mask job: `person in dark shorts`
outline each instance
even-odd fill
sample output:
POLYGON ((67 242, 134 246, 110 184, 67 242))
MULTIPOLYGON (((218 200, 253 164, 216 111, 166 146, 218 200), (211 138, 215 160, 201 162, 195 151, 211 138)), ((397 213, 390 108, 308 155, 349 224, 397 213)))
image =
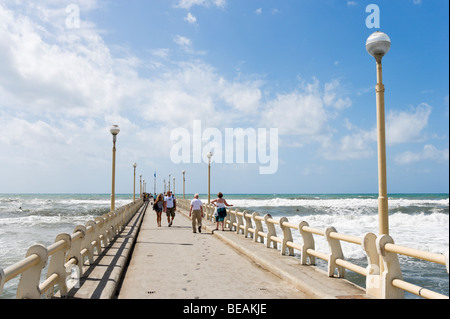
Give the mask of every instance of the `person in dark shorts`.
POLYGON ((173 223, 174 217, 175 219, 176 205, 176 200, 174 196, 172 195, 171 191, 168 191, 167 194, 168 195, 164 197, 164 209, 166 213, 168 222, 168 226, 171 227, 173 223))

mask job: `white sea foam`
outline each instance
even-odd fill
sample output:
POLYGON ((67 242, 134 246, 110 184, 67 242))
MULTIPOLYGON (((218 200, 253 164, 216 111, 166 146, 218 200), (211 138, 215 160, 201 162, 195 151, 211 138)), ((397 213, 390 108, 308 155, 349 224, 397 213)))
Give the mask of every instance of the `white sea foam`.
MULTIPOLYGON (((235 199, 231 202, 237 207, 244 207, 252 211, 268 211, 275 217, 282 217, 272 213, 277 208, 297 208, 291 210, 287 216, 290 222, 296 224, 302 221, 307 221, 312 227, 324 230, 332 225, 340 233, 362 237, 366 232, 378 233, 378 200, 373 198, 299 199, 272 198, 274 199, 235 199)), ((449 248, 449 230, 448 199, 397 199, 389 199, 389 209, 391 210, 389 218, 389 227, 391 236, 397 244, 434 253, 446 253, 449 248)), ((350 258, 364 258, 361 248, 356 245, 345 245, 343 248, 345 255, 350 258)), ((328 251, 328 245, 323 238, 318 238, 316 244, 320 250, 328 251)), ((294 240, 301 241, 301 235, 293 232, 294 240)))
MULTIPOLYGON (((313 207, 325 207, 346 208, 350 208, 354 209, 358 207, 377 208, 378 206, 378 200, 373 198, 354 198, 332 199, 299 199, 277 198, 273 198, 271 199, 233 199, 232 202, 234 206, 243 207, 290 207, 294 206, 313 207)), ((441 206, 449 206, 449 199, 440 199, 436 200, 424 199, 389 199, 388 202, 390 208, 415 206, 419 207, 432 205, 441 206)))

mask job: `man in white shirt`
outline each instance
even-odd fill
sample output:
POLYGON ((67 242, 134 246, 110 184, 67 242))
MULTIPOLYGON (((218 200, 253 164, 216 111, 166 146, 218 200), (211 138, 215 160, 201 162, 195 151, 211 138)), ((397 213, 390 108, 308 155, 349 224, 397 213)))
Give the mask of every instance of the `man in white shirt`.
POLYGON ((171 227, 173 223, 173 221, 175 217, 176 205, 176 201, 175 197, 171 194, 171 191, 168 191, 167 194, 168 195, 164 197, 164 210, 166 213, 168 222, 168 226, 171 227))
POLYGON ((196 229, 198 226, 198 230, 200 234, 201 233, 202 221, 203 216, 204 216, 203 212, 202 201, 198 199, 199 195, 200 194, 196 194, 195 193, 194 198, 191 202, 189 217, 192 215, 192 221, 193 233, 196 233, 196 229))

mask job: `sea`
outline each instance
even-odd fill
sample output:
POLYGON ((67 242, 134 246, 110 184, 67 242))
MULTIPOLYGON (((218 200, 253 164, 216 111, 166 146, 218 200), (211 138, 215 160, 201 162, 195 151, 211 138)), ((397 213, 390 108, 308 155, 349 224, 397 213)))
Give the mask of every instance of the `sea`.
MULTIPOLYGON (((23 259, 28 248, 37 243, 47 246, 51 245, 59 233, 72 233, 75 227, 108 212, 110 205, 110 195, 106 194, 0 194, 0 268, 5 268, 23 259)), ((337 232, 349 235, 362 236, 368 232, 378 233, 378 195, 374 194, 225 194, 225 199, 236 208, 264 214, 271 214, 274 219, 285 217, 292 223, 297 224, 302 221, 307 221, 311 227, 325 230, 329 226, 335 227, 337 232)), ((396 244, 435 253, 444 254, 449 251, 449 194, 390 194, 389 199, 389 231, 396 244)), ((448 296, 449 292, 449 276, 445 266, 401 256, 399 258, 404 280, 448 296)), ((343 242, 342 247, 345 259, 363 267, 367 266, 366 257, 359 246, 343 242)), ((18 279, 14 279, 6 283, 0 299, 14 299, 18 279)), ((347 270, 345 278, 365 288, 365 277, 347 270)), ((116 207, 124 206, 132 201, 132 194, 118 194, 116 198, 116 207)), ((328 253, 328 245, 321 236, 316 236, 316 250, 328 253)), ((301 242, 300 234, 293 231, 294 242, 301 242)), ((318 258, 317 263, 318 268, 326 269, 326 264, 318 258)), ((404 294, 407 299, 420 298, 408 293, 404 294)), ((199 199, 207 201, 207 195, 202 194, 199 199)), ((193 198, 190 193, 186 198, 193 198)))

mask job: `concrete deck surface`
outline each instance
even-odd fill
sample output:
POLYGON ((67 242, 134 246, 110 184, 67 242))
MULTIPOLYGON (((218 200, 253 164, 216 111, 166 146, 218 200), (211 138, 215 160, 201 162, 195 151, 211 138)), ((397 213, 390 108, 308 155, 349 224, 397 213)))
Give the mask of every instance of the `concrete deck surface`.
POLYGON ((157 227, 156 214, 149 205, 140 228, 132 256, 118 294, 118 299, 288 299, 301 299, 316 298, 320 299, 351 298, 365 298, 365 291, 343 279, 329 278, 326 273, 314 267, 302 266, 295 257, 281 256, 279 251, 267 248, 261 244, 230 231, 212 231, 215 227, 214 223, 204 220, 202 233, 193 233, 190 219, 186 217, 188 213, 179 207, 173 226, 168 228, 165 214, 162 215, 162 227, 157 227))

